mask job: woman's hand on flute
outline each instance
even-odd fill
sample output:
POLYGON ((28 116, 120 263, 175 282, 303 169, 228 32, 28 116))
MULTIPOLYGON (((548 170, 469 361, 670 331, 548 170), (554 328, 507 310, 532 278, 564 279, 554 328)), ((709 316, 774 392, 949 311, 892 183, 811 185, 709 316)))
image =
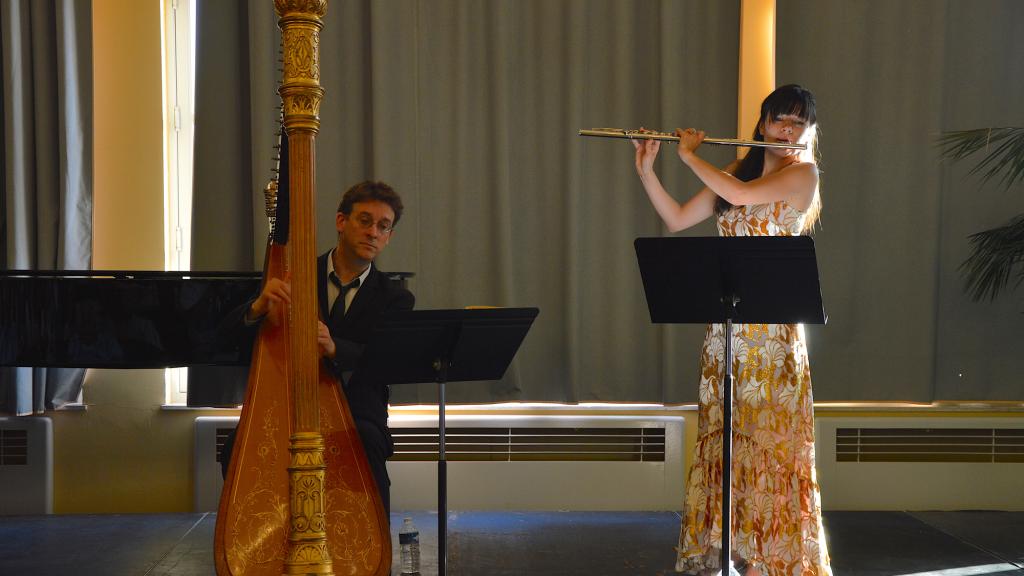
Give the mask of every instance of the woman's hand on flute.
POLYGON ((679 157, 685 163, 689 155, 694 154, 696 149, 701 145, 705 137, 705 132, 697 130, 693 128, 681 129, 677 128, 674 133, 679 137, 679 141, 677 151, 679 157))
MULTIPOLYGON (((653 165, 661 147, 661 141, 653 139, 632 139, 631 141, 635 149, 635 165, 638 175, 642 179, 653 174, 653 165)), ((640 128, 639 132, 646 132, 646 129, 640 128)))

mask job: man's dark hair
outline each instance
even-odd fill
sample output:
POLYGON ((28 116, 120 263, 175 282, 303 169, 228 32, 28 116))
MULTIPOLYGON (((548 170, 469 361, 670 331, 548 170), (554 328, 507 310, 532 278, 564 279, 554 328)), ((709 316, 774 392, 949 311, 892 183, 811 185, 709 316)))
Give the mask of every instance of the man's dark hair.
POLYGON ((402 200, 392 187, 385 183, 378 181, 371 181, 367 180, 354 185, 345 192, 338 207, 338 212, 349 215, 355 203, 371 201, 378 201, 383 202, 390 206, 395 214, 393 226, 397 224, 402 214, 403 208, 402 200))

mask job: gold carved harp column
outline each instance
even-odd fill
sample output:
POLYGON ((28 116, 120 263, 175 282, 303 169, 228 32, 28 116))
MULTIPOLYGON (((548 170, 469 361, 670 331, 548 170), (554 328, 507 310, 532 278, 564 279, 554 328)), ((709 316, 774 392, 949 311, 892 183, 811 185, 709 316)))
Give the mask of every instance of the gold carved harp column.
POLYGON ((320 37, 327 0, 275 0, 283 46, 283 77, 280 93, 283 103, 283 122, 289 142, 290 231, 289 238, 292 297, 289 338, 290 355, 289 376, 293 393, 293 426, 290 441, 289 491, 290 521, 284 574, 334 574, 326 534, 324 440, 320 430, 318 393, 319 357, 316 338, 318 317, 316 285, 316 259, 314 206, 315 176, 315 137, 319 130, 319 110, 324 91, 320 85, 319 55, 320 37))

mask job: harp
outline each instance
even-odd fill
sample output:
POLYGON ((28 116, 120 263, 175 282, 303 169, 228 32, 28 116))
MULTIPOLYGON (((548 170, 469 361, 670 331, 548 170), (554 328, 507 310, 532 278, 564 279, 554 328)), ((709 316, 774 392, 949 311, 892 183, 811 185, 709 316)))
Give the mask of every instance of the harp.
POLYGON ((245 400, 219 506, 215 536, 215 565, 219 576, 302 574, 389 575, 391 569, 391 545, 388 521, 344 394, 319 357, 316 335, 318 318, 315 231, 315 140, 319 127, 319 108, 324 92, 319 83, 319 44, 327 0, 275 0, 282 36, 283 77, 280 87, 283 122, 278 182, 268 188, 268 214, 272 222, 263 279, 288 278, 291 285, 291 305, 279 307, 263 321, 254 348, 245 400))

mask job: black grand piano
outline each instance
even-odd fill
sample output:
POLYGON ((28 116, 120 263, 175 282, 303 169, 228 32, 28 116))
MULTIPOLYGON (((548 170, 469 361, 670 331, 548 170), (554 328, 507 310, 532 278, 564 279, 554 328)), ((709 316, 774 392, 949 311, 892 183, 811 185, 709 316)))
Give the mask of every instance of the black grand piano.
POLYGON ((209 365, 248 365, 250 351, 245 341, 230 338, 225 321, 231 311, 246 303, 257 293, 261 276, 255 273, 217 272, 213 273, 126 271, 16 271, 0 271, 0 366, 92 367, 97 368, 146 368, 209 365))
POLYGON ((190 378, 200 385, 190 386, 189 405, 240 405, 252 347, 252 332, 240 329, 234 312, 256 295, 262 275, 254 272, 170 272, 114 270, 69 271, 42 271, 0 270, 0 366, 131 369, 136 368, 196 367, 190 378), (200 384, 204 380, 218 380, 213 388, 200 384))
MULTIPOLYGON (((0 367, 112 368, 116 369, 190 367, 188 404, 195 406, 234 406, 241 405, 255 332, 241 328, 239 310, 257 294, 263 274, 256 272, 176 272, 113 270, 62 271, 0 270, 0 367)), ((412 272, 388 273, 405 285, 412 272)))

